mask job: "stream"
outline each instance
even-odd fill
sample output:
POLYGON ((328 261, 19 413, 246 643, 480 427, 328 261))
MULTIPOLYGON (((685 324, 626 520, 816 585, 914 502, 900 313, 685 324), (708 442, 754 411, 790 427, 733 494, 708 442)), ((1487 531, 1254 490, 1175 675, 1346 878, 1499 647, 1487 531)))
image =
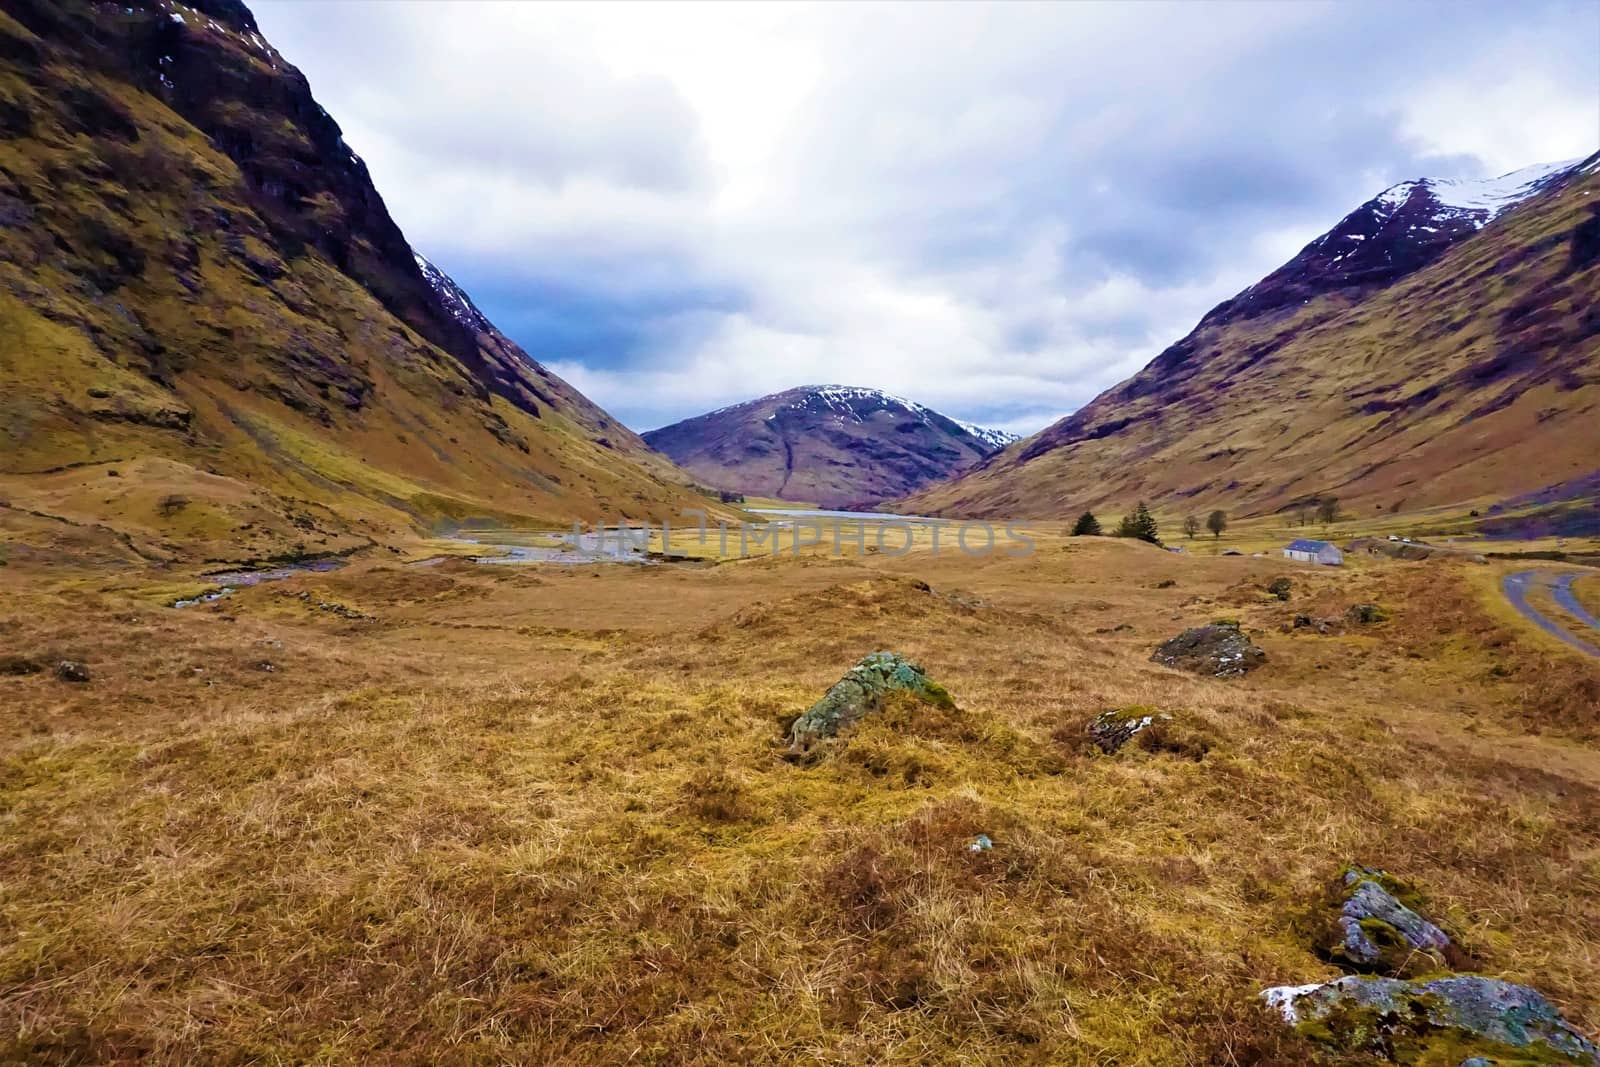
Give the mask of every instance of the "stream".
POLYGON ((216 601, 232 594, 239 588, 250 587, 266 582, 282 580, 301 573, 323 573, 345 567, 345 561, 336 559, 320 559, 263 570, 243 570, 214 573, 202 576, 203 580, 216 584, 222 588, 174 601, 171 606, 175 608, 183 608, 216 601))

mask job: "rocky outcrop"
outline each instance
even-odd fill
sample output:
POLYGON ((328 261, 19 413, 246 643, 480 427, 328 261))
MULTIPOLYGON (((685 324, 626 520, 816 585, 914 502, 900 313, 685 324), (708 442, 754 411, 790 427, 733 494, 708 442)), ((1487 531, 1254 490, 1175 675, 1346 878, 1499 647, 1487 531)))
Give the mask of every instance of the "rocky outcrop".
POLYGON ((865 716, 880 709, 889 693, 904 692, 940 707, 951 708, 955 704, 946 690, 928 677, 921 667, 896 653, 875 651, 854 666, 818 701, 796 719, 790 730, 791 744, 787 754, 792 760, 808 757, 818 742, 835 736, 865 716))
POLYGON ((1252 642, 1235 621, 1219 621, 1204 626, 1191 628, 1158 646, 1151 658, 1153 662, 1199 674, 1222 678, 1239 677, 1260 666, 1266 659, 1266 653, 1252 642))
POLYGON ((1460 1063, 1478 1055, 1493 1063, 1551 1063, 1600 1066, 1600 1050, 1575 1030, 1552 1003, 1531 987, 1476 975, 1454 975, 1417 981, 1353 975, 1316 985, 1267 989, 1262 997, 1300 1031, 1344 1052, 1369 1054, 1394 1062, 1415 1063, 1424 1049, 1448 1050, 1448 1059, 1436 1058, 1425 1062, 1460 1063))

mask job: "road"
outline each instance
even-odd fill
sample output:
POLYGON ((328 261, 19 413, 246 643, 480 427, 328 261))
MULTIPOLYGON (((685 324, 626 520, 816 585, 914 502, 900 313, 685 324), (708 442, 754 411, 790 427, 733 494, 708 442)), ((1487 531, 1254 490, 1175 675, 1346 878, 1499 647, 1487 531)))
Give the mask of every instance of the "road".
POLYGON ((1502 591, 1515 610, 1548 633, 1592 656, 1600 656, 1600 621, 1580 604, 1570 587, 1580 574, 1551 570, 1530 570, 1507 575, 1502 584, 1502 591), (1530 605, 1527 600, 1528 592, 1540 587, 1548 588, 1556 602, 1567 614, 1580 632, 1586 627, 1594 632, 1597 641, 1585 640, 1553 618, 1530 605))

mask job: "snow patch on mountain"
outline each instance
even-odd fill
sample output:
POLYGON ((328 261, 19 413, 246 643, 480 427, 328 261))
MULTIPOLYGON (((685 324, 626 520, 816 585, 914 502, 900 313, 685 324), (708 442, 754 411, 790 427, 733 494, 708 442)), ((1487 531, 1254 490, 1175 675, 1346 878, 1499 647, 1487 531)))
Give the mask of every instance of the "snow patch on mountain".
POLYGON ((1473 212, 1484 212, 1489 220, 1506 209, 1538 193, 1554 179, 1563 176, 1581 161, 1574 159, 1556 163, 1531 166, 1494 178, 1474 180, 1430 180, 1426 183, 1437 201, 1447 207, 1473 212))
POLYGON ((984 427, 960 420, 952 420, 972 435, 987 445, 997 451, 1021 439, 1020 435, 997 429, 984 427))
POLYGON ((1464 218, 1481 228, 1507 209, 1535 195, 1576 169, 1582 160, 1575 159, 1560 162, 1534 165, 1491 178, 1477 179, 1455 179, 1423 178, 1400 183, 1383 191, 1373 201, 1374 210, 1382 217, 1392 216, 1420 191, 1438 207, 1438 216, 1464 218))
POLYGON ((833 413, 839 421, 865 422, 865 417, 879 410, 894 412, 901 411, 914 415, 925 422, 933 412, 919 404, 874 389, 834 385, 811 388, 807 394, 787 405, 792 408, 813 408, 819 404, 833 413))
POLYGON ((922 404, 873 388, 838 385, 817 385, 788 390, 717 409, 699 418, 708 419, 739 409, 776 405, 763 421, 774 422, 782 411, 810 411, 832 416, 838 424, 861 423, 879 411, 897 415, 909 415, 928 425, 936 418, 947 420, 973 436, 988 450, 996 451, 1020 439, 1019 435, 974 424, 945 416, 922 404))
POLYGON ((476 333, 487 333, 493 330, 492 326, 467 295, 451 278, 420 253, 413 251, 414 258, 424 276, 452 319, 476 333))

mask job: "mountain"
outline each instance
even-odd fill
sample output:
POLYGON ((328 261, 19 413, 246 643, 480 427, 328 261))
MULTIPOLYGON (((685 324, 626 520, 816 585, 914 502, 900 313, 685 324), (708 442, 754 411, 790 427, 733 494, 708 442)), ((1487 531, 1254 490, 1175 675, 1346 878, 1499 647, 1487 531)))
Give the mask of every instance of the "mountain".
POLYGON ((998 451, 1022 439, 1020 435, 999 429, 981 427, 961 420, 951 420, 956 422, 959 426, 987 445, 994 451, 998 451))
POLYGON ((1536 167, 1485 181, 1418 180, 1395 185, 1366 202, 1265 279, 1210 311, 1195 328, 1137 374, 1027 441, 992 457, 962 477, 905 500, 907 509, 971 516, 1062 517, 1088 506, 1127 505, 1142 497, 1161 509, 1195 511, 1218 507, 1243 514, 1273 512, 1332 495, 1362 510, 1400 510, 1498 501, 1560 484, 1594 484, 1600 448, 1600 158, 1536 167))
POLYGON ((706 484, 729 492, 837 507, 871 503, 900 496, 963 471, 1016 438, 999 431, 986 431, 952 419, 921 405, 871 389, 833 385, 800 387, 721 409, 645 433, 643 439, 706 484))
POLYGON ((173 534, 153 498, 187 498, 187 533, 229 551, 229 532, 249 524, 262 552, 288 542, 327 545, 480 516, 543 521, 673 512, 705 501, 681 485, 687 477, 498 332, 443 273, 416 257, 334 120, 315 101, 304 77, 264 40, 250 12, 236 0, 90 2, 86 0, 8 0, 0 19, 0 476, 55 474, 51 482, 7 479, 9 503, 80 523, 110 520, 150 540, 173 534))

